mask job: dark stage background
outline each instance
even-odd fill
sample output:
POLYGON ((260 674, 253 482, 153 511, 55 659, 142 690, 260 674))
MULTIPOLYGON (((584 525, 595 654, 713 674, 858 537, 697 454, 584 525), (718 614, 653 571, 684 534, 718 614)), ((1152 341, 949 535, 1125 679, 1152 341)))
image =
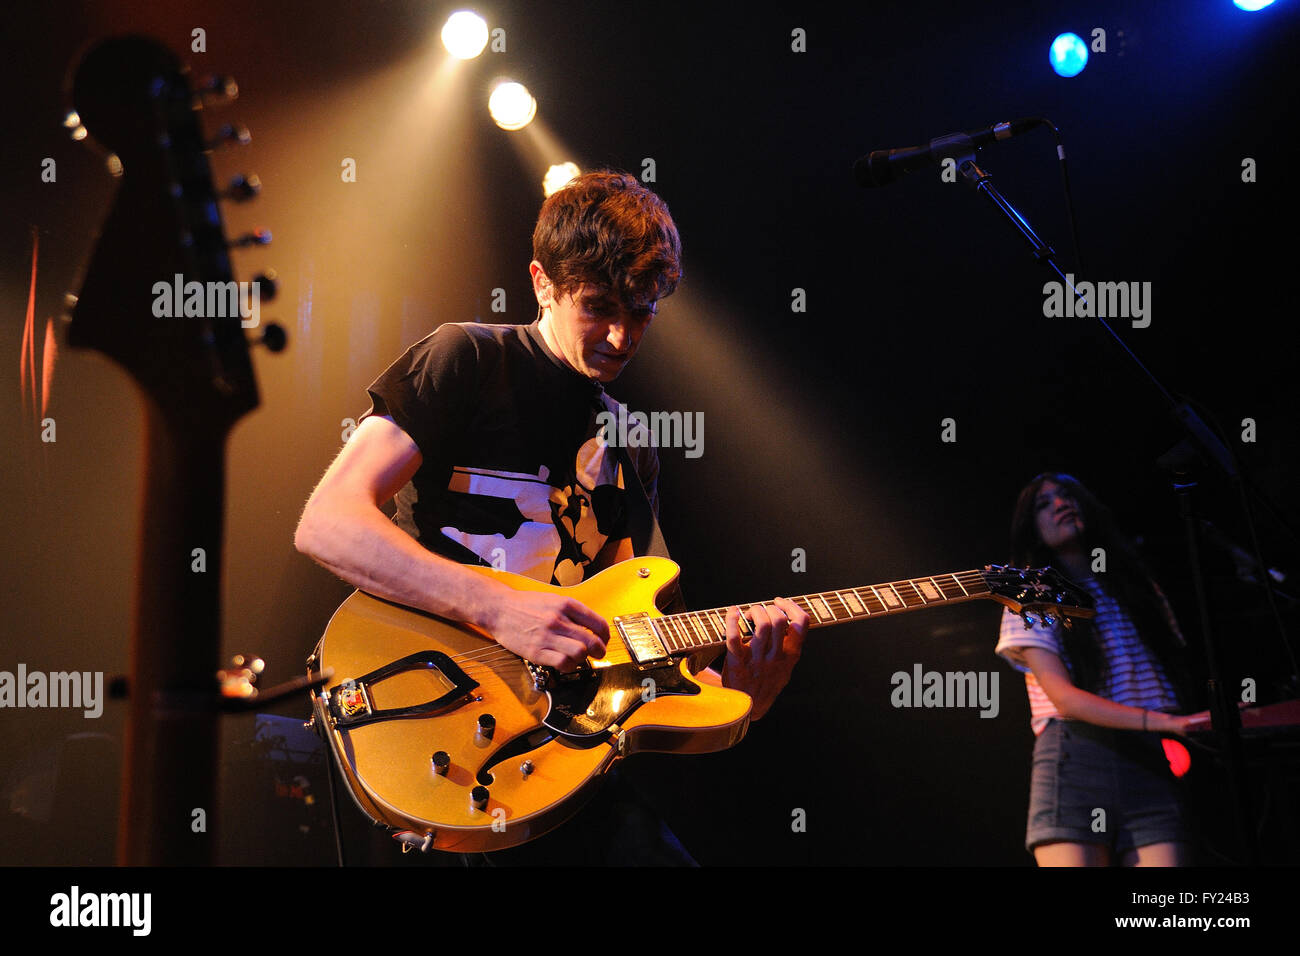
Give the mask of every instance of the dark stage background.
MULTIPOLYGON (((46 414, 58 424, 51 444, 16 386, 34 248, 40 236, 34 311, 38 335, 77 283, 114 190, 102 154, 63 130, 63 76, 87 41, 118 32, 149 32, 181 52, 197 73, 232 72, 242 85, 239 101, 204 120, 248 124, 252 145, 213 154, 218 179, 256 170, 265 188, 256 204, 223 208, 228 235, 266 225, 274 244, 234 255, 238 279, 274 265, 283 292, 263 313, 287 327, 288 351, 254 356, 263 405, 236 427, 229 445, 224 651, 263 654, 269 683, 292 678, 348 588, 292 548, 299 509, 367 401, 363 388, 404 348, 444 321, 531 322, 535 309, 526 272, 544 165, 567 159, 642 173, 647 157, 684 238, 686 279, 611 392, 635 409, 704 412, 704 455, 662 450, 663 523, 693 608, 932 574, 1006 560, 1010 510, 1020 485, 1047 468, 1078 474, 1143 541, 1187 631, 1198 631, 1174 499, 1154 460, 1179 437, 1151 388, 1091 320, 1042 316, 1044 273, 983 199, 931 172, 867 192, 850 175, 858 155, 1015 117, 1045 115, 1065 134, 1087 279, 1152 283, 1150 328, 1117 323, 1124 338, 1171 390, 1195 398, 1293 528, 1297 400, 1292 185, 1286 113, 1295 88, 1296 3, 1286 0, 1253 17, 1224 2, 908 3, 778 9, 744 5, 498 2, 477 7, 507 46, 450 69, 437 37, 450 5, 426 2, 223 3, 49 3, 8 10, 1 67, 6 134, 0 158, 0 363, 10 381, 0 422, 6 593, 0 669, 125 671, 140 502, 140 403, 126 375, 99 355, 60 350, 46 414), (533 132, 503 133, 485 115, 487 84, 501 74, 525 81, 540 102, 533 132), (1106 30, 1107 50, 1069 81, 1048 69, 1047 45, 1058 32, 1106 30), (188 52, 195 27, 206 30, 206 53, 188 52), (356 159, 357 182, 341 181, 343 158, 356 159), (45 157, 57 161, 56 182, 40 180, 45 157), (1255 160, 1258 182, 1242 182, 1243 159, 1255 160), (806 30, 806 52, 791 51, 793 29, 806 30), (505 289, 505 314, 491 311, 493 289, 505 289)), ((1022 679, 993 655, 999 607, 980 603, 814 632, 784 698, 733 752, 703 757, 640 756, 626 767, 704 864, 1030 865, 1022 844, 1032 737, 1022 679), (997 673, 1000 713, 891 707, 891 675, 914 668, 997 673)), ((3 711, 0 864, 109 862, 121 703, 91 721, 72 711, 3 711)), ((322 815, 273 781, 248 716, 225 722, 224 863, 328 864, 332 850, 322 815)), ((1286 659, 1261 598, 1215 555, 1211 582, 1232 683, 1254 677, 1264 700, 1285 696, 1286 659)), ((1073 270, 1075 265, 1051 134, 1040 130, 982 152, 980 161, 1073 270)), ((1295 773, 1269 781, 1265 855, 1277 863, 1297 861, 1295 773)), ((1231 852, 1219 773, 1197 756, 1191 776, 1213 863, 1231 852)), ((1276 518, 1256 512, 1269 563, 1296 572, 1296 542, 1276 518)), ((1249 541, 1235 498, 1211 479, 1202 504, 1233 540, 1249 541)), ((372 851, 349 804, 356 857, 389 863, 396 851, 372 851)), ((294 700, 275 713, 303 719, 307 705, 294 700)))

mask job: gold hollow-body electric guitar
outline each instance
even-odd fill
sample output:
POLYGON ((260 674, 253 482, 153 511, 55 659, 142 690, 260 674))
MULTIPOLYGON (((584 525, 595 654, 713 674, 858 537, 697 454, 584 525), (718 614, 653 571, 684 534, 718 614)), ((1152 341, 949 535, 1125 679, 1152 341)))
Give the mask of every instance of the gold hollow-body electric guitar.
MULTIPOLYGON (((393 829, 405 848, 484 852, 514 846, 546 833, 576 813, 615 761, 638 752, 702 753, 723 750, 739 742, 748 728, 751 700, 745 693, 696 682, 690 668, 690 656, 724 649, 726 608, 662 615, 654 599, 678 578, 678 565, 663 557, 643 557, 626 560, 572 587, 557 587, 491 568, 474 568, 519 590, 552 592, 576 599, 608 620, 611 634, 604 659, 590 659, 574 673, 563 673, 522 660, 479 629, 356 592, 335 612, 309 667, 332 670, 336 682, 313 698, 314 718, 358 806, 376 822, 393 829)), ((807 595, 791 599, 809 614, 811 628, 975 599, 994 599, 1030 620, 1093 616, 1091 597, 1054 571, 987 566, 983 569, 807 595)))

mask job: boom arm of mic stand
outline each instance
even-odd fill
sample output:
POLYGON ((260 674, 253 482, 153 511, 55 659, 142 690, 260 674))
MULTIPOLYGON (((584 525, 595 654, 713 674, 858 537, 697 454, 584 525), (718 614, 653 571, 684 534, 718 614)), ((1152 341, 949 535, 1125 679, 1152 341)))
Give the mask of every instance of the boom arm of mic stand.
POLYGON ((1075 290, 1055 263, 1055 251, 1039 237, 1027 221, 1003 195, 992 185, 992 177, 975 163, 973 153, 968 157, 962 157, 958 162, 958 170, 966 182, 983 195, 1004 215, 1021 234, 1030 246, 1035 260, 1048 264, 1077 297, 1075 290))

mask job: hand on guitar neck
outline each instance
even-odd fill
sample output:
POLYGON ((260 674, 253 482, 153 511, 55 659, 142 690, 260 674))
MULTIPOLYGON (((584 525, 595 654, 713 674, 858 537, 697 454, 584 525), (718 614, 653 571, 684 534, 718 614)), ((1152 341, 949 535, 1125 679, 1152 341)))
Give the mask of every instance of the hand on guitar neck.
MULTIPOLYGON (((751 720, 761 719, 788 683, 801 652, 809 622, 808 614, 792 601, 777 597, 771 604, 754 605, 745 615, 752 626, 753 637, 742 636, 739 622, 740 612, 735 606, 727 613, 727 651, 719 685, 744 692, 754 700, 751 720)), ((709 672, 703 672, 699 677, 710 684, 709 672)))

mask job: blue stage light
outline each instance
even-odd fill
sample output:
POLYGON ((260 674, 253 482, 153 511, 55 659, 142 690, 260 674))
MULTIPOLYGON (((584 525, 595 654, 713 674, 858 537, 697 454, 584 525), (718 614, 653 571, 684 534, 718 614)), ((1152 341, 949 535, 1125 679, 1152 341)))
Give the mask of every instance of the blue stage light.
POLYGON ((1239 8, 1245 11, 1254 12, 1262 9, 1271 4, 1274 0, 1234 0, 1234 4, 1239 8))
POLYGON ((1062 77, 1073 77, 1085 68, 1088 58, 1088 47, 1081 37, 1073 33, 1062 33, 1055 38, 1050 47, 1049 60, 1055 72, 1062 77))

